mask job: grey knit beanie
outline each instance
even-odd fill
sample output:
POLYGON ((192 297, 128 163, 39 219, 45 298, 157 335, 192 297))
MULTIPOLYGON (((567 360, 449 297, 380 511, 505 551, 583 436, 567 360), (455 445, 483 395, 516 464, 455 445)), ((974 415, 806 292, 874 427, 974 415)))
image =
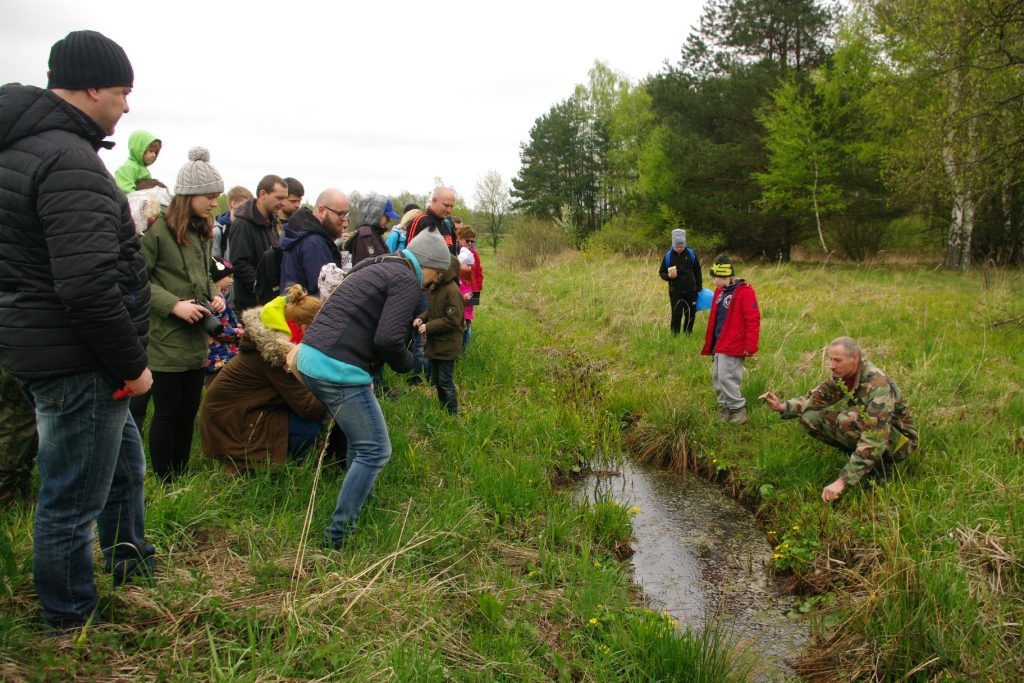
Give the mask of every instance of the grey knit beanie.
POLYGON ((686 238, 686 234, 685 230, 680 228, 681 229, 674 229, 672 232, 672 246, 673 248, 679 245, 686 246, 687 244, 686 238))
POLYGON ((52 46, 48 62, 49 74, 47 87, 73 90, 109 87, 132 87, 134 78, 132 66, 123 48, 114 41, 95 31, 81 30, 71 32, 52 46))
POLYGON ((189 196, 199 195, 220 194, 224 189, 224 184, 219 172, 209 163, 210 155, 206 148, 197 146, 190 149, 188 155, 189 161, 179 171, 175 186, 175 194, 189 196))
POLYGON ((407 248, 417 259, 421 267, 434 269, 442 272, 447 271, 451 263, 451 253, 445 243, 444 239, 436 229, 427 229, 417 233, 409 243, 407 248))

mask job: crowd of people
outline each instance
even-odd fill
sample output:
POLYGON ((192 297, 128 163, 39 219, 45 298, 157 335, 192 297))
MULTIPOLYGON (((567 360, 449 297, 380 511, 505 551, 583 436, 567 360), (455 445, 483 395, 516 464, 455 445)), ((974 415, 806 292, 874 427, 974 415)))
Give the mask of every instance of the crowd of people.
MULTIPOLYGON (((128 159, 112 177, 97 155, 127 109, 135 73, 122 47, 96 31, 74 31, 51 46, 47 89, 10 83, 0 88, 0 346, 0 419, 6 432, 0 472, 0 496, 27 496, 33 456, 41 479, 33 526, 33 577, 47 627, 59 632, 99 621, 93 566, 94 524, 105 564, 116 585, 153 572, 155 548, 145 540, 145 430, 152 470, 168 487, 187 470, 197 416, 202 450, 230 476, 302 459, 321 439, 345 465, 345 474, 324 539, 336 548, 345 542, 392 451, 381 403, 384 365, 435 387, 442 410, 458 415, 455 363, 470 343, 474 309, 483 288, 483 272, 472 228, 451 216, 456 196, 449 187, 435 188, 424 211, 412 203, 398 213, 389 198, 374 193, 358 199, 359 225, 350 231, 351 200, 340 189, 326 188, 308 205, 300 181, 268 174, 251 191, 239 186, 226 191, 227 210, 213 217, 226 188, 205 147, 192 147, 170 190, 148 171, 162 150, 163 140, 142 129, 130 135, 128 159)), ((841 336, 829 346, 831 378, 802 398, 783 401, 769 390, 760 399, 784 418, 799 418, 807 433, 851 455, 838 480, 823 490, 823 500, 836 500, 843 490, 907 457, 917 447, 917 433, 903 398, 890 378, 865 360, 855 340, 841 336)), ((703 353, 713 357, 713 383, 724 422, 743 425, 747 418, 741 386, 744 360, 758 352, 761 316, 753 286, 737 278, 732 260, 720 255, 709 270, 715 284, 703 353)), ((699 258, 678 228, 658 270, 669 285, 672 333, 691 333, 704 287, 699 258)))
POLYGON ((450 187, 435 188, 424 211, 412 203, 400 215, 387 197, 371 193, 357 201, 360 224, 349 231, 350 200, 340 189, 326 188, 308 205, 301 181, 268 173, 252 191, 239 186, 226 191, 227 209, 214 217, 226 188, 205 147, 192 147, 171 188, 150 174, 164 141, 144 129, 131 133, 127 160, 111 176, 97 155, 127 110, 135 72, 120 45, 95 31, 73 31, 50 48, 47 89, 10 83, 0 90, 0 241, 6 257, 0 266, 0 386, 5 448, 0 464, 0 496, 29 498, 33 463, 38 467, 40 483, 33 528, 33 577, 47 626, 56 631, 79 628, 99 620, 92 556, 94 526, 114 585, 153 572, 155 548, 145 540, 144 478, 147 450, 154 474, 168 487, 187 470, 197 418, 202 450, 230 476, 301 460, 323 441, 347 469, 325 540, 338 546, 355 529, 356 519, 392 449, 380 405, 384 364, 433 384, 443 411, 458 415, 453 366, 468 344, 472 306, 484 283, 473 230, 450 216, 456 198, 450 187))

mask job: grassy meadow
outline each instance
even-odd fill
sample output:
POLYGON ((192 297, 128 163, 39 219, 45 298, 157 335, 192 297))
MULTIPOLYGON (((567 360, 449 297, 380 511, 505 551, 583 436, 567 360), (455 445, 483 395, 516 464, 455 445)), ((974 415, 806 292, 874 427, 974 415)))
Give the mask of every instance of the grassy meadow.
POLYGON ((694 337, 670 336, 666 286, 657 277, 658 259, 618 259, 588 255, 563 256, 526 272, 501 267, 485 250, 486 287, 468 356, 456 368, 461 416, 443 415, 433 392, 388 376, 400 397, 383 405, 395 451, 355 536, 338 553, 320 543, 344 472, 309 463, 238 479, 225 478, 195 447, 190 475, 168 490, 147 481, 149 537, 159 550, 160 573, 152 585, 113 590, 108 576, 97 576, 106 624, 73 637, 45 638, 31 580, 31 507, 0 510, 0 678, 7 680, 313 680, 742 681, 756 673, 757 663, 718 628, 680 632, 670 616, 647 610, 628 582, 629 511, 607 501, 590 506, 572 498, 572 481, 590 464, 629 455, 673 467, 697 469, 748 503, 777 545, 776 570, 787 574, 807 607, 817 639, 797 668, 806 678, 825 680, 1008 680, 1023 670, 1024 463, 1024 329, 993 322, 1024 314, 1022 273, 994 271, 963 276, 908 266, 737 265, 758 292, 763 316, 761 352, 749 362, 743 388, 748 400, 770 388, 787 397, 803 393, 827 375, 822 348, 840 333, 859 338, 869 358, 892 376, 907 397, 921 433, 922 447, 887 487, 850 490, 831 507, 820 502, 821 487, 833 480, 844 458, 804 436, 797 424, 753 405, 747 426, 719 426, 708 360, 699 356, 707 315, 700 313, 694 337))

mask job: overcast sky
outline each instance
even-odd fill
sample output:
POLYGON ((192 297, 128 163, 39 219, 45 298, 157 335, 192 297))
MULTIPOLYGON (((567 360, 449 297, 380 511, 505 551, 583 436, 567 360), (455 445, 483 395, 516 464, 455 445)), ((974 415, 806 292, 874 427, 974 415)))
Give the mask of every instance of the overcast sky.
POLYGON ((45 87, 49 46, 73 29, 97 29, 124 47, 135 70, 135 87, 113 139, 118 145, 102 157, 112 171, 127 157, 127 139, 133 129, 147 129, 162 139, 165 147, 150 171, 171 187, 191 145, 205 145, 228 187, 241 183, 251 189, 267 172, 300 179, 310 199, 330 185, 347 191, 427 194, 439 176, 470 204, 477 180, 494 168, 508 182, 519 170, 519 149, 536 118, 569 95, 598 58, 634 81, 661 70, 665 61, 677 62, 684 39, 699 17, 702 2, 522 0, 516 3, 460 2, 236 2, 219 0, 166 2, 53 0, 13 0, 4 3, 0 28, 0 83, 13 81, 45 87))

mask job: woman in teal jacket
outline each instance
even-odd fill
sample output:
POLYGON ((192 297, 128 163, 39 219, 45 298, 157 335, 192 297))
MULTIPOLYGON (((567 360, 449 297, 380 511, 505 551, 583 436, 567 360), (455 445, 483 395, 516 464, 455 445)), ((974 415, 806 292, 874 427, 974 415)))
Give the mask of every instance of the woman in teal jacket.
POLYGON ((209 163, 209 153, 205 148, 195 147, 189 151, 189 161, 178 173, 174 196, 167 209, 141 237, 150 278, 152 299, 148 357, 153 379, 152 393, 154 409, 149 435, 149 448, 154 472, 167 484, 184 471, 189 459, 195 418, 200 403, 208 354, 209 336, 202 323, 204 317, 224 311, 224 301, 215 291, 209 277, 213 220, 212 214, 224 186, 220 175, 209 163))

